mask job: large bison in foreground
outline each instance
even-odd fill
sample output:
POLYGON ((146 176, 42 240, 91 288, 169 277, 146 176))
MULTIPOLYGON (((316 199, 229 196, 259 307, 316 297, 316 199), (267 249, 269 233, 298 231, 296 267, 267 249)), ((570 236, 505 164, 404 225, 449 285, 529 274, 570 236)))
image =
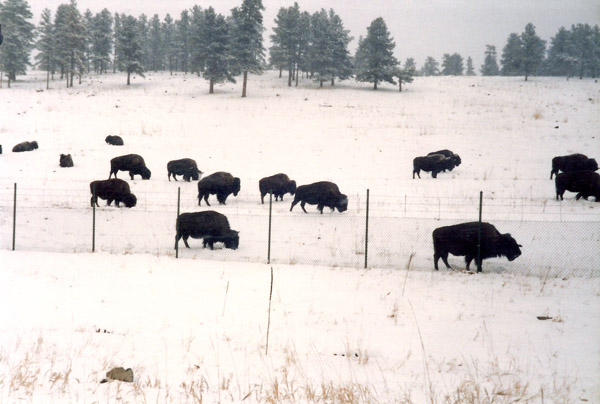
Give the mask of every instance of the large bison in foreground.
POLYGON ((125 155, 113 158, 110 162, 111 166, 111 170, 109 176, 109 180, 114 173, 115 178, 117 178, 117 171, 128 171, 130 176, 133 181, 135 175, 140 175, 142 179, 146 180, 150 179, 151 175, 151 171, 146 167, 144 159, 140 155, 134 154, 125 155))
POLYGON ((210 206, 208 199, 209 195, 216 194, 218 202, 221 204, 225 204, 227 197, 232 193, 235 197, 239 193, 241 185, 240 179, 231 175, 230 173, 224 172, 216 172, 201 179, 198 183, 198 205, 201 205, 201 200, 204 199, 207 205, 210 206))
POLYGON ((135 195, 131 193, 129 185, 126 181, 114 178, 116 179, 100 180, 90 182, 90 192, 92 193, 91 202, 91 206, 99 206, 97 200, 99 198, 106 200, 109 207, 114 199, 115 200, 117 208, 122 201, 128 208, 134 207, 137 203, 137 199, 135 195))
POLYGON ((226 216, 220 213, 213 211, 203 211, 201 212, 183 213, 178 216, 176 223, 175 249, 177 249, 179 240, 182 238, 186 247, 189 248, 187 240, 190 237, 197 239, 203 239, 204 248, 208 243, 212 250, 214 242, 223 242, 226 248, 237 249, 239 245, 239 232, 232 230, 226 216))
POLYGON ((585 155, 581 154, 572 154, 570 155, 553 157, 552 164, 551 175, 550 179, 552 179, 553 175, 558 174, 559 171, 566 172, 579 171, 584 170, 595 171, 599 169, 598 164, 595 159, 589 158, 585 155))
POLYGON ((574 171, 570 172, 560 173, 555 176, 556 200, 563 200, 564 191, 577 192, 576 201, 583 197, 586 201, 589 196, 594 196, 597 203, 600 202, 600 174, 593 171, 574 171))
POLYGON ((39 148, 37 141, 30 141, 32 142, 25 141, 14 146, 12 150, 12 152, 21 152, 32 151, 39 148))
POLYGON ((431 155, 416 157, 413 161, 413 180, 415 177, 415 173, 420 179, 420 171, 422 170, 427 172, 431 172, 432 178, 437 178, 438 173, 446 170, 450 171, 457 165, 455 158, 447 157, 441 154, 431 154, 431 155))
MULTIPOLYGON (((479 222, 470 222, 454 225, 441 227, 434 230, 432 234, 433 238, 434 254, 434 265, 436 270, 438 270, 438 262, 441 257, 447 268, 451 268, 447 259, 449 254, 460 256, 465 256, 466 268, 468 271, 471 262, 474 258, 477 263, 478 249, 478 234, 479 222)), ((492 225, 483 221, 481 224, 481 260, 495 257, 506 256, 509 261, 512 261, 521 255, 520 246, 510 234, 502 234, 492 225)))
POLYGON ((203 173, 198 168, 195 160, 188 158, 182 159, 169 161, 167 164, 168 176, 169 182, 171 179, 171 174, 176 182, 177 180, 176 175, 182 175, 184 180, 188 182, 191 180, 197 181, 203 173))
POLYGON ((347 210, 348 203, 348 199, 346 195, 341 193, 337 185, 331 182, 323 181, 297 187, 294 200, 291 205, 290 212, 299 201, 303 212, 308 213, 305 208, 306 203, 316 205, 321 214, 323 213, 323 207, 329 207, 332 211, 336 208, 339 212, 343 212, 347 210))
POLYGON ((109 144, 110 145, 120 146, 124 145, 124 141, 123 140, 120 136, 113 135, 109 135, 105 138, 105 142, 109 144))
POLYGON ((268 177, 262 178, 259 182, 259 188, 261 195, 261 203, 264 203, 264 196, 270 192, 275 196, 275 201, 277 201, 279 197, 282 202, 284 193, 287 193, 294 195, 296 191, 296 182, 290 179, 286 174, 281 173, 268 177))

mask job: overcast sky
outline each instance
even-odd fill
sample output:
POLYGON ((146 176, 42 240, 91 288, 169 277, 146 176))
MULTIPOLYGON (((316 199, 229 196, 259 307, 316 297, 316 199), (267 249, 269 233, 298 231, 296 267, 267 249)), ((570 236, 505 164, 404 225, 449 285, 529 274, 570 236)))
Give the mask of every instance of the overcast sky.
MULTIPOLYGON (((538 36, 548 41, 555 35, 559 27, 579 23, 600 24, 600 0, 324 0, 297 0, 300 10, 312 13, 322 8, 333 8, 342 19, 345 27, 350 30, 354 39, 350 45, 352 54, 356 48, 358 37, 366 35, 366 29, 375 18, 383 17, 396 44, 395 55, 403 63, 407 57, 414 57, 419 68, 427 56, 432 56, 440 63, 444 53, 458 53, 465 58, 472 56, 477 72, 482 62, 486 44, 496 45, 499 59, 509 33, 521 33, 528 22, 534 23, 538 36)), ((219 13, 229 15, 231 8, 239 6, 243 0, 78 0, 78 7, 82 12, 88 9, 95 13, 105 8, 113 13, 118 12, 138 16, 143 13, 150 17, 157 13, 161 19, 169 12, 174 19, 179 19, 180 12, 197 4, 203 8, 213 7, 219 13)), ((263 0, 264 7, 265 45, 269 46, 268 41, 275 16, 280 8, 292 6, 295 1, 273 0, 263 0)), ((38 24, 42 9, 48 8, 54 13, 58 5, 70 0, 29 0, 34 17, 34 24, 38 24)))

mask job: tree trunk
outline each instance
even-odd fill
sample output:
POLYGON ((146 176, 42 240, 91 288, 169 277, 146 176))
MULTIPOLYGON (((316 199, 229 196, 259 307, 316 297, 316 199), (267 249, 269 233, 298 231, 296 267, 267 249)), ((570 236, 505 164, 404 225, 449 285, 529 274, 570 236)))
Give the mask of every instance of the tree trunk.
POLYGON ((323 80, 320 80, 320 86, 322 89, 323 85, 323 80))
POLYGON ((335 84, 334 78, 332 78, 331 81, 331 86, 334 86, 335 84))
POLYGON ((129 87, 130 83, 130 72, 128 69, 127 74, 127 84, 129 87))
POLYGON ((299 70, 297 67, 295 77, 295 87, 298 87, 298 80, 299 74, 299 70))
POLYGON ((403 81, 399 80, 399 92, 402 92, 402 82, 403 81))
POLYGON ((377 81, 374 81, 374 88, 372 89, 377 90, 377 81))
POLYGON ((209 94, 214 94, 214 82, 211 78, 211 80, 209 80, 209 94))
POLYGON ((288 70, 288 87, 291 87, 292 83, 293 73, 293 69, 290 67, 288 70))
POLYGON ((243 73, 243 83, 242 94, 242 98, 246 97, 247 81, 247 77, 248 73, 249 72, 245 71, 243 73))
POLYGON ((279 70, 279 78, 282 78, 282 68, 280 65, 279 70))
POLYGON ((49 90, 49 82, 50 74, 50 70, 48 70, 47 73, 46 85, 46 89, 49 90))

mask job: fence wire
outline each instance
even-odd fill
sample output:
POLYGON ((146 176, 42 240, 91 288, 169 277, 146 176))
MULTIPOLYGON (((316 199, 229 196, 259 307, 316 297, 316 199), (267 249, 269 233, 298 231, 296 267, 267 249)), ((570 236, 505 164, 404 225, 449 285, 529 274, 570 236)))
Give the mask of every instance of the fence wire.
MULTIPOLYGON (((349 196, 349 210, 343 213, 329 211, 319 214, 315 206, 307 205, 308 215, 298 205, 290 212, 291 197, 287 196, 285 202, 273 202, 270 254, 270 263, 363 268, 366 260, 368 267, 433 270, 433 247, 431 233, 437 227, 478 220, 479 196, 460 198, 419 198, 403 196, 371 196, 369 201, 368 242, 367 247, 366 194, 349 196)), ((483 198, 483 221, 491 223, 502 233, 510 233, 523 247, 521 256, 511 263, 505 258, 486 259, 483 263, 483 272, 507 272, 541 276, 600 276, 600 218, 593 202, 571 200, 483 198)), ((82 253, 92 251, 92 212, 89 189, 34 189, 23 187, 17 191, 16 250, 82 253)), ((124 254, 140 253, 174 257, 175 223, 177 212, 177 188, 172 192, 136 192, 138 204, 132 209, 105 206, 105 201, 99 200, 100 208, 96 208, 95 243, 96 251, 124 254)), ((209 198, 212 207, 200 206, 193 186, 182 188, 180 212, 186 212, 214 209, 226 215, 233 229, 240 231, 240 248, 236 250, 225 249, 219 243, 214 251, 202 248, 201 240, 189 239, 189 250, 180 241, 179 258, 258 262, 267 262, 269 247, 269 204, 261 205, 259 195, 229 196, 226 205, 219 205, 214 197, 209 198)), ((0 248, 8 250, 12 248, 14 190, 10 185, 0 188, 0 248)), ((449 261, 453 269, 465 269, 464 257, 450 256, 449 261)))

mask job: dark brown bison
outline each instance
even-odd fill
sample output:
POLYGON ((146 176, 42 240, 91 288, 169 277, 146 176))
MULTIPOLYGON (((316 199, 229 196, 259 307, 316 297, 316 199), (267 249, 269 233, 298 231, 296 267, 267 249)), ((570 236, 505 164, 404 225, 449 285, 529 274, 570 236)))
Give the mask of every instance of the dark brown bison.
POLYGON ((415 173, 420 179, 420 171, 422 170, 427 172, 431 172, 432 178, 437 178, 437 173, 447 170, 452 170, 456 165, 453 159, 440 154, 433 154, 431 155, 418 157, 414 158, 413 163, 413 180, 415 177, 415 173))
POLYGON ((567 172, 587 170, 591 171, 595 171, 599 168, 598 164, 595 159, 588 158, 586 155, 580 154, 572 154, 570 155, 553 157, 552 164, 551 175, 550 179, 552 179, 553 175, 558 174, 559 171, 567 172))
POLYGON ((296 191, 296 182, 290 179, 286 174, 281 173, 268 177, 262 178, 259 182, 259 188, 261 195, 261 203, 264 203, 264 196, 270 192, 274 195, 276 202, 280 197, 280 200, 283 200, 283 194, 288 193, 294 195, 296 191))
POLYGON ((25 141, 14 146, 12 150, 14 152, 19 152, 32 151, 39 148, 37 141, 33 141, 31 142, 25 141))
POLYGON ((336 208, 339 212, 343 212, 347 210, 348 202, 347 196, 341 193, 337 185, 331 182, 323 181, 305 185, 298 186, 296 190, 295 196, 290 208, 290 212, 299 201, 303 212, 308 213, 305 208, 305 204, 315 204, 322 215, 324 207, 329 207, 332 211, 336 208))
POLYGON ((109 135, 105 138, 105 142, 111 145, 121 146, 124 145, 124 141, 123 140, 120 136, 113 135, 109 135))
POLYGON ((202 179, 198 183, 198 205, 201 205, 201 200, 204 199, 207 205, 210 206, 208 199, 209 195, 216 194, 218 202, 221 204, 225 204, 227 197, 232 193, 235 197, 239 193, 241 186, 240 178, 234 177, 229 173, 225 172, 216 172, 202 179))
POLYGON ((136 154, 129 154, 111 159, 111 170, 109 176, 109 180, 114 173, 115 178, 117 178, 117 171, 129 171, 129 174, 132 180, 134 179, 134 175, 141 175, 142 179, 147 180, 151 178, 151 172, 146 166, 143 158, 136 154))
POLYGON ((556 200, 563 200, 564 191, 577 192, 576 201, 583 197, 586 201, 589 196, 594 196, 596 202, 600 202, 600 174, 593 171, 574 171, 570 172, 560 173, 555 176, 556 200))
POLYGON ((176 182, 177 180, 176 175, 182 175, 184 180, 188 182, 191 180, 197 181, 201 177, 202 173, 198 168, 196 163, 193 159, 187 158, 175 160, 168 162, 167 167, 168 172, 168 176, 169 182, 171 179, 171 174, 176 182))
MULTIPOLYGON (((479 222, 471 222, 454 225, 441 227, 434 230, 432 234, 433 238, 434 254, 434 265, 436 270, 438 270, 438 262, 441 257, 447 268, 451 268, 448 262, 448 254, 465 257, 467 271, 472 260, 475 259, 477 264, 478 248, 477 250, 479 222)), ((510 234, 502 234, 492 225, 483 221, 481 224, 481 260, 494 257, 506 256, 509 261, 512 261, 521 255, 520 246, 510 234)))
POLYGON ((179 240, 182 238, 186 247, 189 248, 187 240, 190 237, 197 239, 203 239, 203 246, 209 245, 212 250, 215 242, 223 242, 226 248, 237 249, 239 245, 239 232, 232 230, 226 216, 220 213, 213 211, 203 211, 201 212, 183 213, 178 216, 176 223, 175 249, 177 249, 179 240))
POLYGON ((90 184, 90 190, 92 194, 91 201, 91 206, 99 206, 97 200, 99 198, 106 200, 109 207, 114 199, 117 208, 122 201, 128 208, 134 207, 137 203, 137 199, 135 195, 131 193, 129 185, 126 181, 117 178, 113 179, 92 181, 90 184))
POLYGON ((438 155, 442 155, 446 157, 451 159, 451 163, 447 163, 447 169, 445 166, 443 171, 447 171, 445 170, 448 169, 448 171, 452 171, 453 168, 460 165, 462 161, 461 160, 460 156, 447 149, 443 149, 435 152, 428 153, 428 156, 436 154, 438 155))
POLYGON ((60 157, 59 163, 60 167, 72 167, 74 166, 72 158, 70 154, 61 154, 60 157))

